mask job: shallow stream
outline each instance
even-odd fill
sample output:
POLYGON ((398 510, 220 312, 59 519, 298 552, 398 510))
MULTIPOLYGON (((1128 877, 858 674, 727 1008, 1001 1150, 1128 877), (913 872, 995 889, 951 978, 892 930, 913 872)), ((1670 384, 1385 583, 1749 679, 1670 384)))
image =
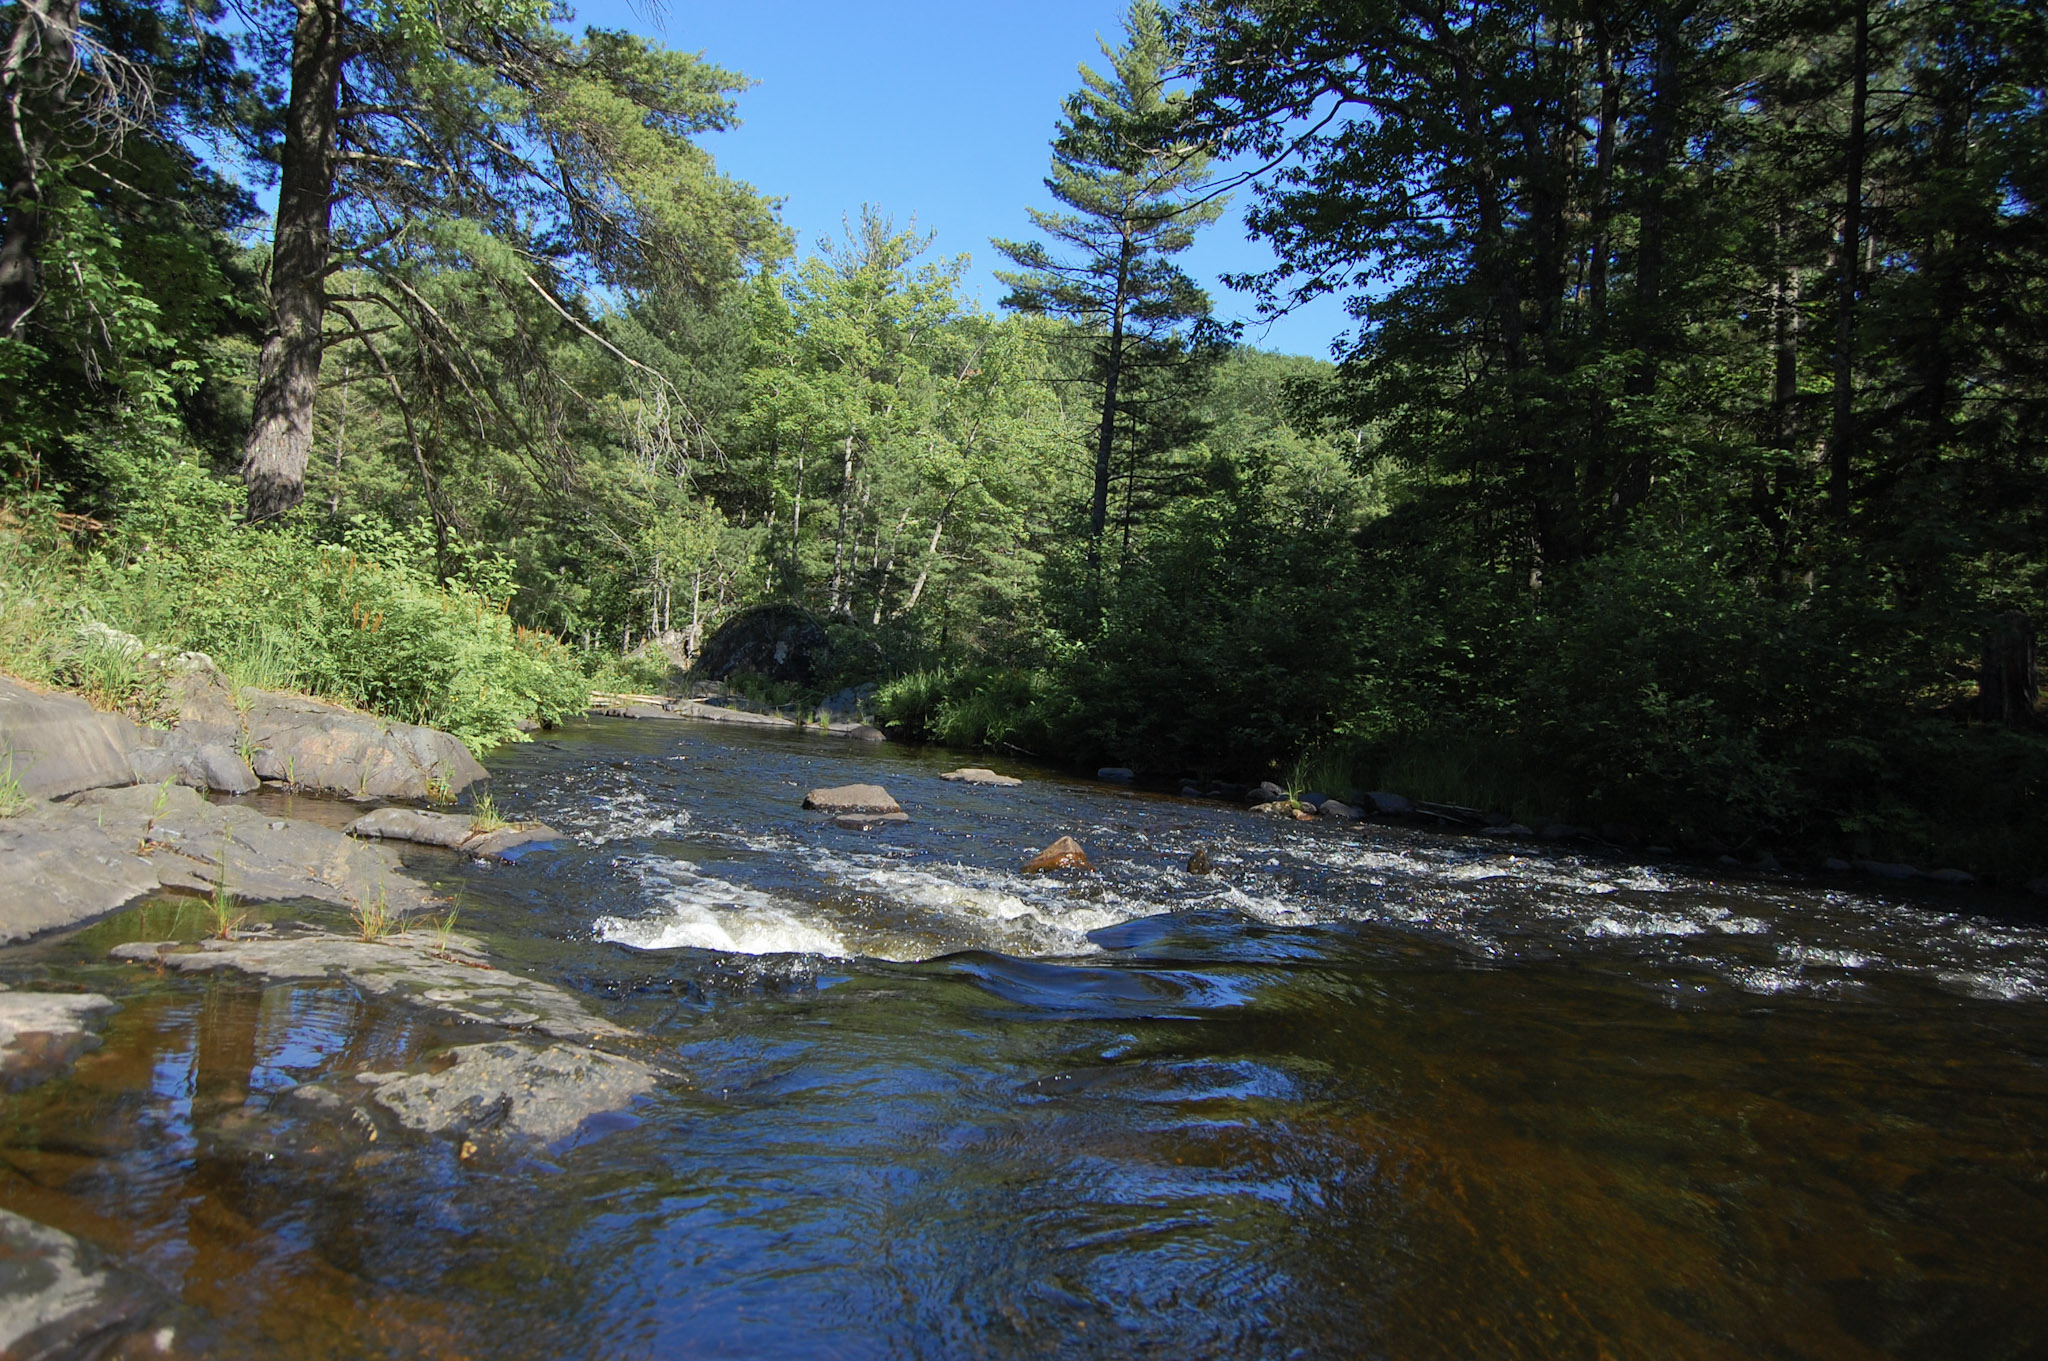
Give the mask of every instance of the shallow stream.
MULTIPOLYGON (((0 1100, 0 1204, 107 1248, 180 1299, 176 1352, 263 1357, 2018 1357, 2048 1354, 2048 936, 2019 906, 1960 890, 1913 893, 1619 861, 1479 837, 1298 823, 1011 766, 1023 787, 985 790, 939 780, 957 755, 662 721, 588 720, 492 760, 496 804, 568 832, 569 844, 495 867, 424 849, 407 857, 500 957, 645 1034, 643 1056, 687 1077, 559 1145, 466 1160, 455 1146, 318 1123, 290 1095, 302 1083, 417 1062, 466 1036, 342 985, 164 977, 105 958, 112 942, 158 937, 192 910, 163 899, 72 937, 0 957, 0 981, 97 988, 124 1004, 71 1075, 0 1100), (866 833, 834 829, 798 807, 807 788, 877 780, 914 819, 866 833), (1082 841, 1102 873, 1076 880, 1020 876, 1016 867, 1062 833, 1082 841), (1184 870, 1194 847, 1208 846, 1217 874, 1184 870)), ((338 822, 346 806, 263 794, 277 810, 338 822)))

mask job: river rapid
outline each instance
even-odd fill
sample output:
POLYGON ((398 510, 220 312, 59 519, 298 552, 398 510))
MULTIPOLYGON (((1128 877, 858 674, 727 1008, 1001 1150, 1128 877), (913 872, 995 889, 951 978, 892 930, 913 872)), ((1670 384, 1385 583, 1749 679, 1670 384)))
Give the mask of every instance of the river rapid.
MULTIPOLYGON (((186 910, 160 899, 79 934, 0 957, 0 982, 96 988, 123 1003, 72 1074, 0 1099, 0 1204, 108 1249, 179 1300, 173 1353, 249 1357, 2034 1357, 2048 1348, 2048 929, 2022 905, 1963 890, 1902 890, 1625 861, 1478 836, 1292 822, 996 762, 1027 783, 997 790, 940 781, 958 755, 683 722, 587 720, 491 759, 493 795, 508 816, 545 819, 571 840, 499 866, 421 848, 407 857, 506 965, 571 988, 678 1078, 559 1144, 477 1159, 442 1141, 309 1136, 293 1088, 420 1060, 463 1036, 339 983, 170 978, 106 959, 112 942, 160 937, 186 910), (799 809, 812 786, 882 782, 913 820, 857 833, 799 809), (1063 833, 1084 843, 1099 875, 1027 878, 1017 867, 1063 833), (1186 872, 1204 845, 1217 873, 1186 872)), ((263 793, 265 806, 339 824, 353 809, 263 793)))

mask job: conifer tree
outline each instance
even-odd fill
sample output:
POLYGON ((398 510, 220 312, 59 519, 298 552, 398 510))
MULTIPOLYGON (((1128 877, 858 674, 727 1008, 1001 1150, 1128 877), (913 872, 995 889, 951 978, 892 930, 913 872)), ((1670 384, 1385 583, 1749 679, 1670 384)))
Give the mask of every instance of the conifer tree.
POLYGON ((1209 317, 1209 297, 1171 259, 1192 244, 1196 230, 1218 218, 1224 202, 1200 193, 1209 176, 1209 151, 1185 135, 1186 96, 1166 87, 1174 55, 1158 5, 1136 0, 1125 19, 1125 42, 1119 47, 1101 46, 1112 67, 1107 75, 1082 65, 1083 88, 1066 100, 1045 185, 1067 211, 1027 210, 1045 241, 992 243, 1020 268, 996 273, 1011 289, 1004 304, 1017 310, 1071 319, 1089 340, 1088 377, 1098 394, 1088 548, 1090 590, 1099 573, 1118 439, 1129 439, 1139 416, 1133 390, 1139 378, 1184 368, 1190 357, 1191 326, 1209 317))

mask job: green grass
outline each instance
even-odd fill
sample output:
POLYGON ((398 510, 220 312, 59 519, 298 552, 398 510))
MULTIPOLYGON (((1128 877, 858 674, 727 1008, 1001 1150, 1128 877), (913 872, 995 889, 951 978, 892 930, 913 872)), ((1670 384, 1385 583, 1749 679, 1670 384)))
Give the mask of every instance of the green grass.
POLYGON ((12 751, 0 756, 0 818, 16 816, 26 811, 36 801, 24 795, 19 779, 14 775, 12 751))

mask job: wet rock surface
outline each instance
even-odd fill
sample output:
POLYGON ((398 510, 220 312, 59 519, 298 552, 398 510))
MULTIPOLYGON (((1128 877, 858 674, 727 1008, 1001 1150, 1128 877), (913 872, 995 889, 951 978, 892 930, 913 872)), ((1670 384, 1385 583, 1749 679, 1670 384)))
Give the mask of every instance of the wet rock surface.
POLYGON ((633 1060, 576 1045, 501 1041, 455 1048, 443 1056, 448 1066, 376 1083, 371 1099, 412 1130, 432 1134, 500 1132, 528 1136, 550 1143, 574 1133, 592 1115, 623 1109, 657 1086, 654 1071, 633 1060))
POLYGON ((1022 868, 1023 873, 1041 873, 1057 871, 1093 871, 1094 867, 1082 846, 1072 836, 1063 836, 1028 861, 1022 868))
POLYGON ((468 816, 394 807, 375 810, 354 820, 345 829, 345 834, 359 839, 392 840, 435 846, 486 859, 507 860, 528 849, 562 840, 561 833, 542 824, 507 825, 480 831, 468 816))
POLYGON ((0 993, 0 1088, 16 1089, 50 1077, 68 1067, 77 1056, 100 1043, 90 1027, 101 1017, 114 1009, 115 1003, 101 993, 69 994, 8 991, 0 993))
POLYGON ((0 823, 0 852, 11 871, 0 884, 0 942, 23 939, 40 932, 89 920, 159 887, 208 894, 225 879, 228 891, 242 902, 309 898, 346 906, 383 899, 399 913, 423 910, 431 902, 423 887, 404 874, 393 852, 303 820, 275 818, 247 805, 209 803, 195 791, 178 785, 89 790, 64 803, 48 805, 0 823))
POLYGON ((551 984, 490 966, 475 940, 456 934, 406 932, 371 941, 325 932, 311 931, 204 941, 192 946, 169 942, 133 942, 114 947, 114 958, 153 964, 180 975, 233 971, 271 982, 341 978, 367 994, 406 1003, 455 1021, 534 1031, 559 1039, 620 1039, 633 1033, 588 1011, 573 995, 551 984))
MULTIPOLYGON (((10 1211, 0 1210, 0 1356, 13 1361, 66 1361, 115 1355, 123 1340, 147 1331, 167 1302, 159 1291, 142 1277, 107 1264, 98 1251, 73 1236, 10 1211)), ((139 1354, 151 1354, 160 1348, 147 1344, 139 1354)))

